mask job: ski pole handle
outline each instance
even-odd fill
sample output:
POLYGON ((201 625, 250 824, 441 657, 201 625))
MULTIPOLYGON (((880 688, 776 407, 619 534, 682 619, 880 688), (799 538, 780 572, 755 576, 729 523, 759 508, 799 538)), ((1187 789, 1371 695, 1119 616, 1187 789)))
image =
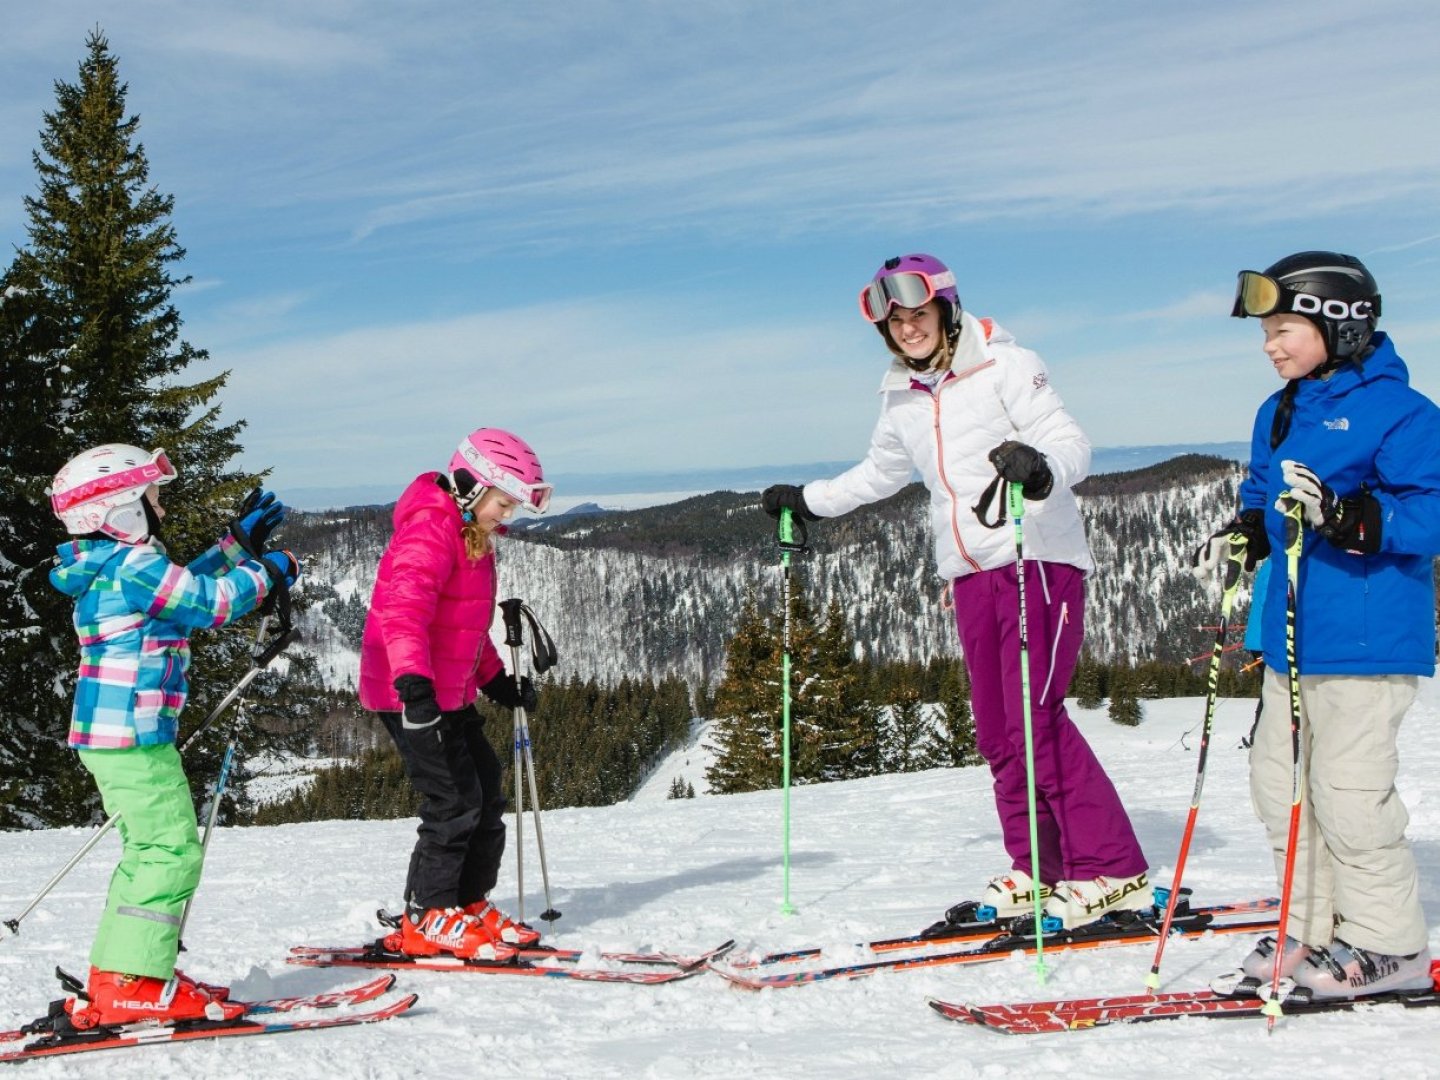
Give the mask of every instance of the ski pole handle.
POLYGON ((807 553, 811 550, 808 544, 808 531, 803 517, 798 516, 789 507, 781 508, 777 524, 777 543, 783 552, 807 553))
POLYGON ((1006 486, 1007 510, 1010 517, 1017 521, 1024 516, 1024 506, 1023 485, 1019 483, 1008 483, 1006 486))
POLYGON ((558 652, 551 636, 529 607, 520 598, 512 598, 499 603, 506 631, 505 644, 513 650, 523 644, 522 616, 529 626, 531 637, 531 658, 533 671, 537 675, 542 674, 558 663, 558 652))

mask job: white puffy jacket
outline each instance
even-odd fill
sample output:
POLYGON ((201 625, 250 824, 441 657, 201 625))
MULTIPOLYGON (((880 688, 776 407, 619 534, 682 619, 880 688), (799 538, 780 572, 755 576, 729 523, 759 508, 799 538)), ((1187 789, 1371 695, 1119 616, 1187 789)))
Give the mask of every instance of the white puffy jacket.
POLYGON ((1026 501, 1023 530, 1026 557, 1072 565, 1088 572, 1094 568, 1071 487, 1088 475, 1091 445, 1050 384, 1047 370, 1037 354, 1018 345, 1012 335, 990 321, 962 312, 963 325, 949 377, 933 392, 918 382, 897 358, 881 383, 882 407, 866 459, 836 478, 811 482, 804 487, 805 504, 819 517, 834 517, 897 493, 917 470, 930 492, 930 510, 939 574, 947 580, 1014 562, 1014 529, 1008 516, 998 530, 982 527, 972 509, 996 474, 987 454, 1005 440, 1021 441, 1043 452, 1055 478, 1052 492, 1044 501, 1026 501))

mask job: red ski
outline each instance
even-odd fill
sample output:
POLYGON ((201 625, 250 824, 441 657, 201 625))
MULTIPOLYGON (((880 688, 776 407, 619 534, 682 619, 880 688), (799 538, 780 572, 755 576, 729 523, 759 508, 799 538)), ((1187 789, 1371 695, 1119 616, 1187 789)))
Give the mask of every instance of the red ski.
MULTIPOLYGON (((931 999, 928 1004, 942 1017, 1009 1034, 1037 1034, 1088 1029, 1118 1023, 1135 1023, 1192 1016, 1217 1017, 1259 1017, 1266 1003, 1256 996, 1224 996, 1207 989, 1150 994, 984 1005, 960 1004, 931 999)), ((1440 960, 1431 965, 1432 989, 1422 991, 1380 994, 1354 999, 1287 1000, 1281 1007, 1284 1016, 1301 1016, 1322 1012, 1353 1011, 1392 1003, 1408 1009, 1440 1005, 1440 960)))
POLYGON ((505 962, 458 958, 453 956, 413 957, 387 950, 379 940, 367 946, 330 948, 310 946, 293 947, 287 959, 289 963, 306 966, 348 966, 399 970, 458 971, 480 974, 566 979, 591 982, 655 985, 684 980, 705 972, 710 962, 724 955, 735 945, 732 940, 699 955, 686 957, 665 953, 629 953, 599 954, 601 960, 622 965, 618 968, 577 966, 588 954, 581 950, 527 949, 517 959, 505 962))
MULTIPOLYGON (((390 1019, 405 1012, 417 1002, 417 995, 411 994, 380 1008, 363 1011, 344 1010, 318 1017, 294 1017, 289 1014, 314 1002, 301 997, 253 1003, 251 1012, 231 1020, 194 1020, 166 1023, 150 1020, 122 1025, 106 1026, 85 1031, 21 1031, 0 1033, 0 1063, 129 1047, 158 1045, 194 1040, 280 1034, 372 1023, 390 1019), (285 1002, 279 1009, 272 1008, 279 1002, 285 1002)), ((347 1003, 333 1000, 314 1006, 325 1009, 347 1003)), ((332 993, 319 998, 336 998, 332 993)))

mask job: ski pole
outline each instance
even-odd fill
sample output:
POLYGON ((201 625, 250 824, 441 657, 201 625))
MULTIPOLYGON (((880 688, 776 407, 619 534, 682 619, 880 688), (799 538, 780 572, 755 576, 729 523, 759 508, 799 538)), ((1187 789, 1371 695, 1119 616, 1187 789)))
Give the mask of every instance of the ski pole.
MULTIPOLYGON (((513 727, 513 753, 512 774, 515 796, 515 843, 517 878, 517 917, 520 924, 525 922, 524 900, 525 894, 523 865, 524 803, 521 710, 517 708, 512 711, 513 727)), ((516 649, 511 647, 512 664, 516 649)), ((507 622, 507 644, 509 635, 509 626, 507 622)))
POLYGON ((781 552, 783 580, 782 651, 782 760, 783 876, 782 913, 787 915, 796 913, 790 898, 790 852, 791 830, 790 797, 791 769, 791 653, 792 591, 791 562, 792 554, 808 552, 807 535, 803 519, 797 517, 791 509, 782 507, 777 526, 777 539, 781 552), (799 540, 795 535, 798 527, 799 540))
MULTIPOLYGON (((517 697, 520 691, 519 648, 523 641, 522 614, 530 626, 532 646, 532 670, 538 675, 549 669, 559 659, 552 640, 529 607, 516 597, 500 603, 506 631, 506 644, 510 647, 512 675, 515 681, 517 697)), ((517 756, 523 751, 523 766, 527 776, 546 903, 546 910, 539 915, 542 920, 553 922, 562 916, 553 906, 541 817, 537 783, 528 727, 528 713, 522 705, 515 708, 514 714, 517 731, 517 756)), ((519 912, 523 923, 523 895, 522 891, 519 912)), ((522 811, 517 809, 517 843, 519 838, 518 825, 522 811)), ((517 772, 517 794, 521 791, 517 772)), ((517 849, 517 867, 520 853, 517 849)))
MULTIPOLYGON (((237 706, 237 730, 233 732, 224 754, 219 775, 213 790, 205 828, 201 842, 201 864, 202 872, 210 841, 217 821, 220 802, 225 790, 236 747, 238 736, 238 722, 243 719, 243 711, 244 701, 237 706)), ((186 901, 181 915, 178 934, 180 949, 184 951, 183 936, 193 904, 194 892, 186 901)))
POLYGON ((1303 798, 1302 760, 1300 747, 1301 699, 1295 640, 1297 616, 1299 559, 1303 542, 1301 504, 1287 493, 1281 497, 1284 501, 1287 588, 1286 599, 1286 650, 1292 755, 1292 800, 1276 938, 1277 942, 1270 994, 1262 1009, 1267 1018, 1267 1034, 1273 1031, 1276 1020, 1283 1014, 1279 994, 1296 860, 1296 855, 1303 798))
POLYGON ((1247 542, 1243 534, 1234 531, 1228 536, 1223 570, 1220 618, 1209 666, 1205 715, 1198 749, 1197 772, 1191 803, 1178 854, 1173 878, 1151 968, 1146 980, 1146 987, 1152 991, 1159 989, 1159 975, 1164 948, 1167 941, 1180 893, 1181 883, 1196 823, 1205 780, 1209 745, 1218 695, 1218 684, 1233 603, 1240 582, 1247 542))
POLYGON ((1023 489, 1021 483, 1008 483, 1007 488, 1008 509, 1014 524, 1016 552, 1016 571, 1019 614, 1019 640, 1023 717, 1027 780, 1027 806, 1029 818, 1029 836, 1031 851, 1031 870, 1036 950, 1036 969, 1038 981, 1043 984, 1048 976, 1043 953, 1044 945, 1043 906, 1041 901, 1037 801, 1036 793, 1033 728, 1028 649, 1028 629, 1022 519, 1024 511, 1023 489))
MULTIPOLYGON (((269 643, 264 640, 271 620, 271 615, 264 615, 261 621, 252 650, 252 663, 250 668, 179 748, 178 752, 183 755, 245 691, 251 683, 293 640, 294 631, 288 624, 288 617, 282 616, 283 630, 269 643)), ((122 815, 116 814, 106 819, 80 849, 43 887, 20 914, 2 923, 13 934, 19 934, 19 925, 44 899, 88 854, 119 821, 122 815)), ((288 616, 288 604, 283 613, 288 616)))

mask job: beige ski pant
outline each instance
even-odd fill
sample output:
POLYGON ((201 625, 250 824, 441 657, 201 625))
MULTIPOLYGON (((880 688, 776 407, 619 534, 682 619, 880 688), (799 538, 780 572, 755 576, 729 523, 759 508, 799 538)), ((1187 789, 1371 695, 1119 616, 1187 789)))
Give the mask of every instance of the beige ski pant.
MULTIPOLYGON (((1426 947, 1428 935, 1420 900, 1416 865, 1404 832, 1410 818, 1394 786, 1398 764, 1397 738, 1402 719, 1417 694, 1418 678, 1404 675, 1351 676, 1302 676, 1300 680, 1302 804, 1287 934, 1311 946, 1326 946, 1337 937, 1354 946, 1381 953, 1409 955, 1426 947)), ((1288 675, 1266 668, 1262 692, 1262 712, 1250 754, 1253 806, 1267 829, 1279 882, 1283 883, 1291 811, 1293 763, 1288 675)))

